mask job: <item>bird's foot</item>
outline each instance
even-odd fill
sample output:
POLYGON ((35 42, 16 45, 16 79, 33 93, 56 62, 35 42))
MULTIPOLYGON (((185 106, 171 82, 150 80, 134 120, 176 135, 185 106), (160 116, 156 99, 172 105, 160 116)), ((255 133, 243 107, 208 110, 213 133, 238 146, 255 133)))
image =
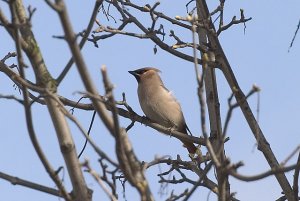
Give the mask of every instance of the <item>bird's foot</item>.
POLYGON ((149 121, 151 121, 148 117, 143 115, 142 118, 141 124, 144 124, 146 126, 148 125, 144 123, 146 122, 149 121))
POLYGON ((167 129, 170 137, 174 137, 173 136, 172 132, 177 129, 173 126, 171 127, 170 127, 167 129))

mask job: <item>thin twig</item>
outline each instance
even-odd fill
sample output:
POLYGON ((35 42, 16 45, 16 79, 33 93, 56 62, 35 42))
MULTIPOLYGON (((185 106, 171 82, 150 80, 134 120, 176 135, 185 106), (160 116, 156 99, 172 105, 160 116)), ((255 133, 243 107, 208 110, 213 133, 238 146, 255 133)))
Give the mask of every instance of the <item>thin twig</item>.
POLYGON ((269 176, 275 175, 279 173, 290 172, 288 171, 295 170, 300 167, 300 164, 298 160, 296 164, 284 167, 273 168, 273 169, 267 171, 256 175, 250 176, 248 176, 242 175, 236 172, 235 169, 229 169, 228 172, 229 174, 237 179, 244 181, 250 182, 251 181, 256 181, 265 178, 269 176))
MULTIPOLYGON (((91 131, 92 125, 93 125, 96 113, 94 110, 92 117, 89 128, 87 132, 88 137, 89 136, 91 131)), ((87 139, 86 139, 83 147, 78 155, 78 158, 80 158, 84 151, 87 145, 88 141, 87 139)))
POLYGON ((12 57, 16 57, 17 56, 16 52, 10 52, 6 55, 5 56, 5 57, 0 60, 2 61, 0 62, 5 63, 6 60, 12 57))
POLYGON ((287 156, 285 160, 280 163, 280 166, 285 166, 290 159, 298 153, 300 149, 300 145, 298 145, 292 152, 292 153, 287 156))
POLYGON ((291 42, 289 48, 288 47, 288 52, 289 52, 293 45, 295 40, 300 27, 300 19, 299 19, 297 27, 291 42))
POLYGON ((293 190, 295 198, 298 198, 299 197, 298 193, 299 195, 299 180, 300 164, 300 153, 299 151, 297 162, 297 167, 295 169, 293 183, 293 190))
MULTIPOLYGON (((104 0, 96 0, 95 4, 91 17, 89 21, 89 23, 87 27, 79 44, 79 48, 82 49, 88 39, 89 34, 90 34, 94 24, 94 22, 97 16, 99 7, 102 5, 103 1, 104 0)), ((73 56, 68 62, 64 69, 61 73, 57 78, 56 80, 58 85, 59 85, 71 68, 74 62, 73 56)))
POLYGON ((59 190, 49 187, 36 183, 26 180, 13 176, 7 174, 2 172, 0 172, 0 178, 8 181, 12 184, 15 185, 19 185, 32 189, 43 192, 43 193, 47 193, 55 196, 62 197, 63 197, 59 190))
MULTIPOLYGON (((232 103, 233 97, 234 97, 234 93, 233 92, 227 100, 228 106, 229 108, 226 115, 224 126, 223 132, 223 136, 224 138, 227 134, 227 132, 229 124, 233 111, 235 108, 239 107, 239 103, 238 102, 232 103)), ((260 92, 260 88, 258 86, 254 85, 253 85, 251 89, 245 97, 245 101, 246 100, 255 93, 259 93, 260 92)), ((257 108, 257 121, 259 118, 259 101, 258 99, 257 108)))
POLYGON ((23 105, 24 105, 24 101, 21 99, 20 99, 13 95, 4 95, 0 94, 0 99, 5 99, 14 100, 23 105))
MULTIPOLYGON (((213 162, 209 162, 208 165, 206 165, 205 169, 204 169, 202 174, 204 175, 198 179, 197 184, 200 184, 205 178, 206 180, 206 176, 209 171, 211 168, 213 164, 213 162)), ((184 201, 188 201, 189 199, 198 187, 198 185, 194 185, 192 188, 183 200, 184 201)), ((219 192, 215 192, 216 194, 219 192)))
POLYGON ((91 174, 91 175, 101 187, 109 198, 113 201, 117 201, 117 199, 110 191, 104 183, 101 178, 100 175, 98 175, 96 171, 92 169, 90 165, 88 160, 86 159, 84 163, 81 165, 87 169, 85 170, 91 174))
POLYGON ((54 99, 57 103, 57 104, 62 112, 63 112, 65 116, 75 123, 75 124, 79 129, 84 136, 86 140, 90 143, 92 147, 98 155, 102 158, 104 158, 113 165, 113 166, 118 167, 119 165, 109 157, 107 155, 104 151, 102 151, 90 137, 83 127, 79 122, 74 116, 75 115, 70 114, 70 112, 66 109, 65 108, 63 104, 57 97, 53 96, 53 95, 51 92, 47 91, 47 96, 48 96, 54 99))
POLYGON ((244 23, 244 24, 248 21, 252 20, 251 16, 250 18, 245 18, 244 16, 244 12, 241 8, 240 13, 240 19, 237 20, 235 15, 234 17, 233 17, 231 21, 231 22, 226 25, 219 27, 218 32, 217 30, 217 35, 218 35, 222 32, 228 29, 232 26, 236 24, 239 24, 244 23))

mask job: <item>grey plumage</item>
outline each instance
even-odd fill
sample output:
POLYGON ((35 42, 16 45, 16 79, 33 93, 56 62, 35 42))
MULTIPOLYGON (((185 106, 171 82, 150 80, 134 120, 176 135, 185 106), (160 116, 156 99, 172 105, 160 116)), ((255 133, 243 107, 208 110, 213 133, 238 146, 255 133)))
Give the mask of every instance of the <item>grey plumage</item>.
MULTIPOLYGON (((168 89, 164 85, 158 73, 161 72, 157 69, 152 67, 146 67, 133 71, 129 71, 136 79, 138 83, 138 95, 140 104, 143 111, 147 117, 153 121, 162 125, 169 128, 176 129, 176 130, 187 134, 187 127, 185 121, 180 104, 178 102, 168 89)), ((193 143, 182 140, 183 143, 190 153, 196 153, 196 148, 193 143)))

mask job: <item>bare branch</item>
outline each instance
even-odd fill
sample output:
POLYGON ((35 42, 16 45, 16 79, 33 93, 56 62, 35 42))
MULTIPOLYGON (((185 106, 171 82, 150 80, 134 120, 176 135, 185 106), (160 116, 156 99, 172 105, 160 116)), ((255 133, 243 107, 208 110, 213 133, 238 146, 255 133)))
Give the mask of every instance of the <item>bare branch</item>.
MULTIPOLYGON (((164 127, 157 123, 152 122, 152 121, 147 118, 140 116, 134 112, 134 113, 129 112, 121 108, 117 108, 118 110, 118 114, 124 117, 131 119, 132 121, 136 121, 146 125, 153 128, 158 131, 177 138, 183 140, 189 141, 197 144, 204 145, 205 145, 205 141, 202 137, 198 137, 190 136, 172 129, 164 127)), ((86 92, 84 94, 92 98, 102 102, 106 104, 106 109, 111 110, 111 109, 110 105, 106 103, 106 101, 101 96, 97 95, 96 96, 90 93, 86 92)), ((87 105, 79 104, 76 106, 79 108, 92 109, 91 105, 87 105)), ((74 103, 74 102, 71 101, 63 98, 62 102, 66 104, 71 104, 76 107, 74 103)))
POLYGON ((91 145, 95 151, 100 157, 105 159, 109 162, 115 167, 118 167, 119 165, 109 157, 107 155, 104 151, 102 151, 90 137, 83 127, 81 125, 77 119, 65 109, 63 103, 55 96, 51 93, 52 92, 47 91, 47 95, 55 101, 56 101, 58 107, 66 117, 67 117, 72 121, 74 122, 86 139, 91 145))
MULTIPOLYGON (((55 93, 56 89, 56 83, 49 72, 44 61, 40 50, 30 26, 26 14, 24 6, 20 0, 16 0, 13 3, 12 15, 14 24, 14 19, 18 19, 17 24, 23 24, 22 29, 19 29, 20 33, 20 38, 17 32, 12 33, 16 42, 17 48, 18 61, 20 69, 20 73, 23 78, 25 77, 23 67, 23 61, 21 57, 21 47, 29 58, 36 77, 37 83, 44 88, 55 93), (24 47, 20 39, 22 37, 28 46, 27 48, 24 47)), ((56 103, 51 98, 45 97, 48 109, 53 122, 60 145, 72 184, 75 200, 86 200, 88 201, 90 196, 78 161, 76 152, 71 134, 65 118, 56 106, 56 103)), ((64 190, 63 194, 66 200, 71 200, 70 196, 65 191, 60 181, 53 171, 45 157, 42 153, 42 149, 38 150, 39 146, 33 128, 31 113, 29 105, 27 89, 24 87, 23 94, 25 103, 24 105, 29 133, 31 133, 31 137, 37 151, 46 169, 49 173, 51 177, 62 190, 64 190)))
POLYGON ((62 10, 61 6, 60 6, 57 4, 53 2, 51 1, 53 0, 45 0, 45 1, 48 5, 50 7, 57 12, 60 12, 62 10))
MULTIPOLYGON (((51 166, 44 153, 37 139, 34 129, 32 119, 31 109, 29 101, 28 94, 27 86, 23 85, 22 89, 23 93, 24 105, 26 121, 27 127, 31 141, 37 154, 39 157, 44 167, 53 181, 54 181, 57 186, 59 190, 61 195, 68 201, 72 200, 69 194, 68 194, 63 185, 62 182, 51 166)), ((19 33, 18 27, 12 27, 11 31, 14 37, 16 48, 18 64, 20 69, 20 80, 25 80, 25 76, 24 65, 21 47, 22 47, 21 42, 21 37, 19 33)), ((16 1, 9 5, 10 7, 13 25, 14 24, 18 23, 23 20, 25 20, 21 18, 27 18, 24 14, 24 7, 20 1, 18 5, 16 1), (17 13, 17 9, 19 12, 21 13, 17 13)), ((5 68, 5 65, 2 65, 2 70, 13 75, 14 73, 9 68, 5 68)), ((5 64, 1 62, 0 64, 5 64)), ((14 76, 14 78, 16 77, 18 76, 14 76)))
MULTIPOLYGON (((275 156, 261 130, 260 127, 255 119, 253 114, 246 100, 245 96, 240 88, 238 83, 232 71, 232 69, 226 56, 224 53, 219 41, 216 35, 212 34, 208 34, 208 39, 212 47, 215 47, 219 54, 218 63, 220 63, 221 69, 226 79, 229 84, 240 107, 258 143, 258 149, 262 151, 271 168, 277 168, 279 165, 277 160, 275 156)), ((292 190, 290 185, 286 177, 283 173, 277 173, 275 175, 285 194, 289 200, 294 200, 294 195, 292 194, 292 190)), ((208 15, 209 13, 207 5, 205 0, 200 0, 204 6, 202 13, 208 15)), ((209 22, 209 26, 214 29, 214 26, 210 18, 209 22)))
MULTIPOLYGON (((218 184, 218 189, 219 195, 218 197, 219 201, 227 201, 230 197, 230 187, 228 179, 228 174, 222 170, 227 165, 228 161, 225 155, 224 146, 224 139, 222 133, 222 128, 220 112, 220 107, 218 93, 217 81, 216 76, 215 69, 210 66, 208 62, 211 59, 215 59, 207 54, 202 54, 203 66, 204 72, 205 70, 205 75, 203 79, 205 84, 205 88, 210 125, 210 135, 211 145, 207 143, 207 147, 215 165, 218 184)), ((196 0, 196 4, 197 10, 198 20, 204 24, 204 28, 199 28, 198 35, 199 41, 210 42, 209 39, 210 35, 216 36, 215 31, 210 20, 209 11, 206 4, 206 0, 196 0)), ((216 51, 214 46, 210 44, 214 48, 210 51, 216 51)), ((210 142, 206 136, 207 142, 210 142)), ((213 60, 213 64, 217 61, 213 60)))
MULTIPOLYGON (((232 103, 232 99, 233 101, 234 94, 232 93, 230 97, 227 100, 228 105, 229 109, 228 108, 227 114, 225 120, 223 132, 223 134, 224 138, 227 134, 227 131, 232 114, 233 110, 238 107, 239 107, 239 103, 237 102, 233 104, 232 103)), ((256 93, 260 92, 260 88, 258 86, 254 85, 253 85, 251 90, 250 90, 246 96, 246 100, 252 95, 255 93, 256 93)))
POLYGON ((292 153, 287 156, 285 160, 280 163, 281 166, 285 166, 290 159, 299 152, 300 149, 300 145, 298 145, 292 152, 292 153))
POLYGON ((16 185, 20 185, 32 189, 46 193, 56 196, 61 197, 63 197, 60 192, 61 191, 52 188, 26 180, 16 177, 6 174, 2 172, 0 172, 0 178, 9 181, 11 184, 16 185))
MULTIPOLYGON (((113 36, 117 33, 110 33, 112 34, 108 34, 97 36, 92 35, 92 39, 89 39, 87 40, 93 42, 96 47, 98 47, 97 42, 99 40, 108 38, 113 36)), ((123 23, 117 28, 115 29, 121 31, 122 31, 130 21, 128 18, 127 20, 123 20, 123 23)), ((96 24, 97 22, 98 26, 103 26, 97 21, 96 19, 96 24)), ((93 33, 95 33, 94 31, 93 33)))
POLYGON ((44 91, 45 90, 41 87, 36 85, 28 80, 24 79, 18 74, 12 70, 11 69, 10 67, 5 64, 1 61, 0 62, 0 71, 5 73, 19 88, 22 88, 22 86, 27 87, 27 88, 36 92, 43 93, 44 91))
MULTIPOLYGON (((150 36, 146 34, 142 34, 134 33, 130 32, 122 31, 121 30, 110 27, 106 27, 102 25, 99 25, 101 26, 92 33, 95 33, 106 32, 114 34, 118 34, 130 36, 135 37, 141 39, 146 39, 150 38, 150 36)), ((94 40, 96 40, 100 39, 100 37, 94 37, 94 40)))
POLYGON ((299 19, 297 27, 291 42, 289 48, 288 47, 288 52, 289 52, 293 45, 297 35, 298 31, 300 27, 300 21, 299 19))
MULTIPOLYGON (((158 12, 153 10, 153 13, 158 17, 166 20, 173 24, 177 25, 184 28, 191 30, 191 26, 187 24, 181 22, 175 19, 171 18, 160 12, 158 12)), ((121 3, 124 4, 122 5, 129 6, 138 10, 142 12, 150 12, 150 11, 149 7, 145 6, 141 7, 136 5, 136 4, 130 2, 130 1, 126 1, 121 3)))
POLYGON ((170 197, 169 195, 169 198, 165 201, 175 201, 180 199, 181 198, 185 197, 187 195, 188 191, 188 189, 185 189, 184 192, 180 193, 182 194, 177 195, 176 196, 172 190, 170 197))
POLYGON ((240 174, 235 171, 235 168, 227 168, 229 169, 228 172, 229 174, 237 179, 244 181, 250 182, 251 181, 256 181, 265 178, 269 176, 275 175, 279 173, 282 173, 290 171, 300 167, 300 163, 298 162, 299 163, 290 166, 282 167, 281 166, 259 174, 251 176, 247 176, 243 175, 240 174))
MULTIPOLYGON (((86 29, 83 35, 82 39, 79 44, 80 49, 82 49, 85 44, 85 43, 88 39, 88 37, 91 31, 94 24, 94 22, 98 13, 98 10, 101 5, 102 5, 103 1, 104 0, 96 0, 95 4, 90 20, 86 29)), ((64 69, 61 73, 57 78, 56 80, 58 85, 59 85, 66 75, 72 66, 74 62, 73 56, 68 62, 64 69)))
MULTIPOLYGON (((113 1, 112 4, 115 6, 122 16, 126 15, 127 16, 125 20, 128 18, 141 30, 155 43, 161 48, 166 51, 176 56, 185 60, 192 61, 194 60, 194 58, 190 56, 175 50, 171 47, 165 43, 157 36, 155 32, 154 33, 149 31, 144 25, 131 14, 126 10, 121 8, 117 2, 113 1)), ((200 58, 198 62, 199 63, 201 63, 202 62, 200 58)), ((155 11, 154 14, 156 14, 155 11)))
MULTIPOLYGON (((8 99, 17 101, 24 106, 28 130, 32 142, 47 172, 55 183, 59 190, 53 192, 67 200, 88 201, 92 199, 91 192, 86 186, 82 172, 82 167, 78 160, 74 144, 65 119, 69 119, 75 124, 89 144, 99 156, 100 173, 96 173, 87 160, 83 165, 105 192, 111 200, 118 200, 118 194, 116 182, 121 181, 124 195, 126 180, 138 191, 142 201, 154 201, 145 173, 147 169, 159 166, 159 181, 163 190, 171 184, 177 184, 184 183, 192 186, 180 192, 171 191, 168 201, 181 199, 187 201, 201 186, 215 193, 219 201, 237 200, 230 191, 229 176, 234 177, 243 181, 254 181, 275 175, 284 193, 278 200, 293 200, 298 198, 299 191, 300 153, 297 163, 291 166, 285 166, 299 151, 299 145, 280 165, 273 153, 258 124, 259 114, 259 99, 257 103, 257 118, 255 119, 246 99, 260 90, 257 86, 253 86, 252 90, 246 95, 241 91, 219 42, 218 35, 236 24, 244 24, 245 32, 246 22, 252 18, 245 18, 244 11, 240 9, 240 18, 234 17, 229 23, 224 25, 225 12, 224 8, 225 0, 219 0, 219 4, 214 10, 209 11, 205 0, 191 0, 186 4, 188 16, 170 17, 158 11, 159 2, 142 6, 127 0, 104 0, 108 3, 103 5, 103 0, 96 0, 95 5, 86 30, 78 34, 74 32, 63 0, 44 0, 59 16, 64 32, 61 38, 68 43, 72 56, 60 75, 54 80, 48 70, 31 29, 31 20, 35 10, 28 6, 27 15, 21 0, 6 1, 11 12, 11 22, 6 19, 0 9, 0 23, 11 36, 16 45, 16 53, 8 53, 0 62, 0 71, 14 82, 14 86, 22 94, 23 99, 13 95, 0 95, 0 99, 8 99), (118 34, 137 38, 148 39, 154 42, 154 54, 158 47, 171 54, 186 61, 193 62, 197 84, 197 90, 200 107, 201 123, 202 137, 193 137, 163 126, 137 114, 127 102, 125 92, 121 101, 115 101, 113 94, 113 85, 109 80, 106 67, 101 69, 105 91, 104 95, 100 95, 93 83, 83 56, 81 50, 87 40, 92 42, 98 48, 97 41, 111 37, 118 34), (271 168, 270 170, 256 175, 243 175, 236 172, 243 163, 231 164, 225 153, 224 144, 233 110, 239 105, 258 143, 258 149, 262 151, 271 168), (136 121, 177 139, 193 142, 204 146, 199 146, 198 158, 191 157, 190 161, 181 159, 179 154, 176 159, 164 156, 156 158, 148 163, 141 161, 137 158, 127 133, 134 125, 136 121), (54 171, 40 147, 34 131, 31 108, 34 103, 39 103, 48 107, 68 169, 73 188, 70 194, 66 191, 58 174, 59 170, 54 171), (116 162, 103 150, 99 148, 83 127, 76 117, 67 110, 67 106, 83 110, 95 110, 93 117, 97 113, 115 141, 116 162), (68 73, 74 62, 85 87, 84 98, 89 98, 92 103, 87 104, 71 100, 56 93, 58 86, 68 73), (232 91, 232 95, 228 99, 229 110, 222 130, 215 68, 219 68, 227 80, 232 91), (97 20, 96 18, 101 9, 107 20, 113 19, 117 25, 113 27, 103 24, 102 19, 97 20), (36 78, 36 83, 26 79, 24 68, 28 66, 33 68, 36 78), (183 30, 191 30, 192 36, 192 42, 187 42, 178 33, 183 30), (285 171, 294 170, 293 189, 285 176, 285 171), (129 119, 130 123, 125 130, 119 124, 120 116, 129 119), (167 28, 166 23, 176 29, 170 31, 169 39, 174 40, 173 45, 165 37, 167 28), (18 65, 6 65, 7 60, 13 56, 17 56, 18 65), (23 50, 26 54, 30 61, 30 65, 26 65, 22 56, 23 50), (91 36, 89 36, 95 22, 98 26, 91 36), (210 131, 207 131, 206 117, 209 117, 210 131), (188 5, 195 2, 196 6, 189 11, 188 5), (147 19, 140 20, 141 14, 147 14, 147 19), (76 42, 79 36, 83 36, 80 45, 76 42), (189 48, 193 48, 193 54, 186 53, 189 48), (209 171, 215 168, 215 178, 211 179, 214 173, 209 171), (193 15, 196 10, 198 15, 193 15), (202 66, 201 72, 198 65, 202 66)), ((294 36, 291 47, 297 33, 298 27, 294 36)), ((11 181, 15 182, 12 176, 11 181)))
POLYGON ((90 165, 88 160, 86 159, 84 163, 81 165, 87 169, 85 170, 91 174, 91 175, 101 187, 109 198, 113 201, 117 201, 117 199, 109 190, 102 180, 100 176, 96 171, 92 169, 90 165))
POLYGON ((113 87, 108 78, 106 68, 104 65, 101 69, 104 84, 106 92, 106 96, 112 109, 113 118, 114 124, 114 131, 115 129, 114 135, 116 143, 116 154, 120 163, 120 167, 128 180, 139 192, 142 201, 153 201, 154 199, 149 186, 148 182, 145 177, 144 173, 144 169, 142 167, 140 162, 137 158, 134 152, 131 144, 129 140, 126 132, 124 128, 120 128, 119 125, 118 114, 117 109, 115 105, 115 102, 112 91, 113 87))
POLYGON ((251 20, 253 18, 249 17, 251 18, 245 18, 243 9, 240 9, 240 19, 237 20, 235 15, 234 17, 233 17, 231 21, 231 22, 226 25, 223 26, 221 23, 220 26, 217 32, 217 36, 218 35, 225 30, 226 30, 232 26, 236 24, 239 24, 243 23, 245 24, 246 22, 251 20))
POLYGON ((150 15, 152 20, 152 24, 150 29, 148 30, 151 32, 153 32, 155 28, 155 25, 157 21, 158 18, 159 17, 155 16, 154 11, 159 4, 160 6, 160 2, 156 2, 153 6, 154 7, 150 8, 150 15))
POLYGON ((24 103, 24 101, 23 100, 16 97, 12 95, 4 95, 0 94, 0 99, 5 99, 14 100, 18 102, 23 105, 24 103))
POLYGON ((5 63, 6 60, 12 57, 16 57, 17 56, 16 52, 10 52, 6 55, 5 56, 2 60, 1 58, 1 62, 4 63, 5 63))
MULTIPOLYGON (((204 84, 203 86, 204 81, 204 77, 207 66, 207 62, 208 62, 206 55, 202 67, 203 65, 203 74, 201 75, 198 68, 198 61, 197 56, 198 52, 196 50, 197 43, 196 38, 196 26, 194 25, 194 21, 192 21, 192 30, 193 46, 194 66, 196 76, 197 84, 198 82, 197 92, 199 100, 200 107, 201 127, 203 135, 203 136, 207 138, 206 121, 206 108, 204 96, 204 84)), ((204 53, 207 51, 203 48, 205 51, 201 51, 202 54, 206 54, 204 53)))
POLYGON ((27 9, 29 14, 28 20, 30 23, 33 16, 36 11, 36 8, 33 8, 30 6, 29 5, 27 9))
POLYGON ((294 174, 293 187, 293 192, 295 197, 298 198, 299 196, 299 180, 300 164, 300 152, 299 152, 297 161, 296 165, 297 163, 297 168, 296 166, 294 174))

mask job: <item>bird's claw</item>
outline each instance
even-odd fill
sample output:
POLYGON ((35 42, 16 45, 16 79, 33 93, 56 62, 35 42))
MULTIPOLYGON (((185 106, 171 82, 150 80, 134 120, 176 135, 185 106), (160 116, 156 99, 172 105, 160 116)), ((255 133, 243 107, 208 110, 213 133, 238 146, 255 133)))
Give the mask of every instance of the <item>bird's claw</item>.
POLYGON ((150 121, 150 119, 146 116, 143 115, 142 118, 141 124, 144 124, 146 126, 148 125, 144 123, 146 122, 144 121, 150 121))
POLYGON ((167 129, 169 133, 170 138, 171 137, 173 137, 173 136, 172 132, 177 129, 173 128, 175 127, 170 127, 167 129))

